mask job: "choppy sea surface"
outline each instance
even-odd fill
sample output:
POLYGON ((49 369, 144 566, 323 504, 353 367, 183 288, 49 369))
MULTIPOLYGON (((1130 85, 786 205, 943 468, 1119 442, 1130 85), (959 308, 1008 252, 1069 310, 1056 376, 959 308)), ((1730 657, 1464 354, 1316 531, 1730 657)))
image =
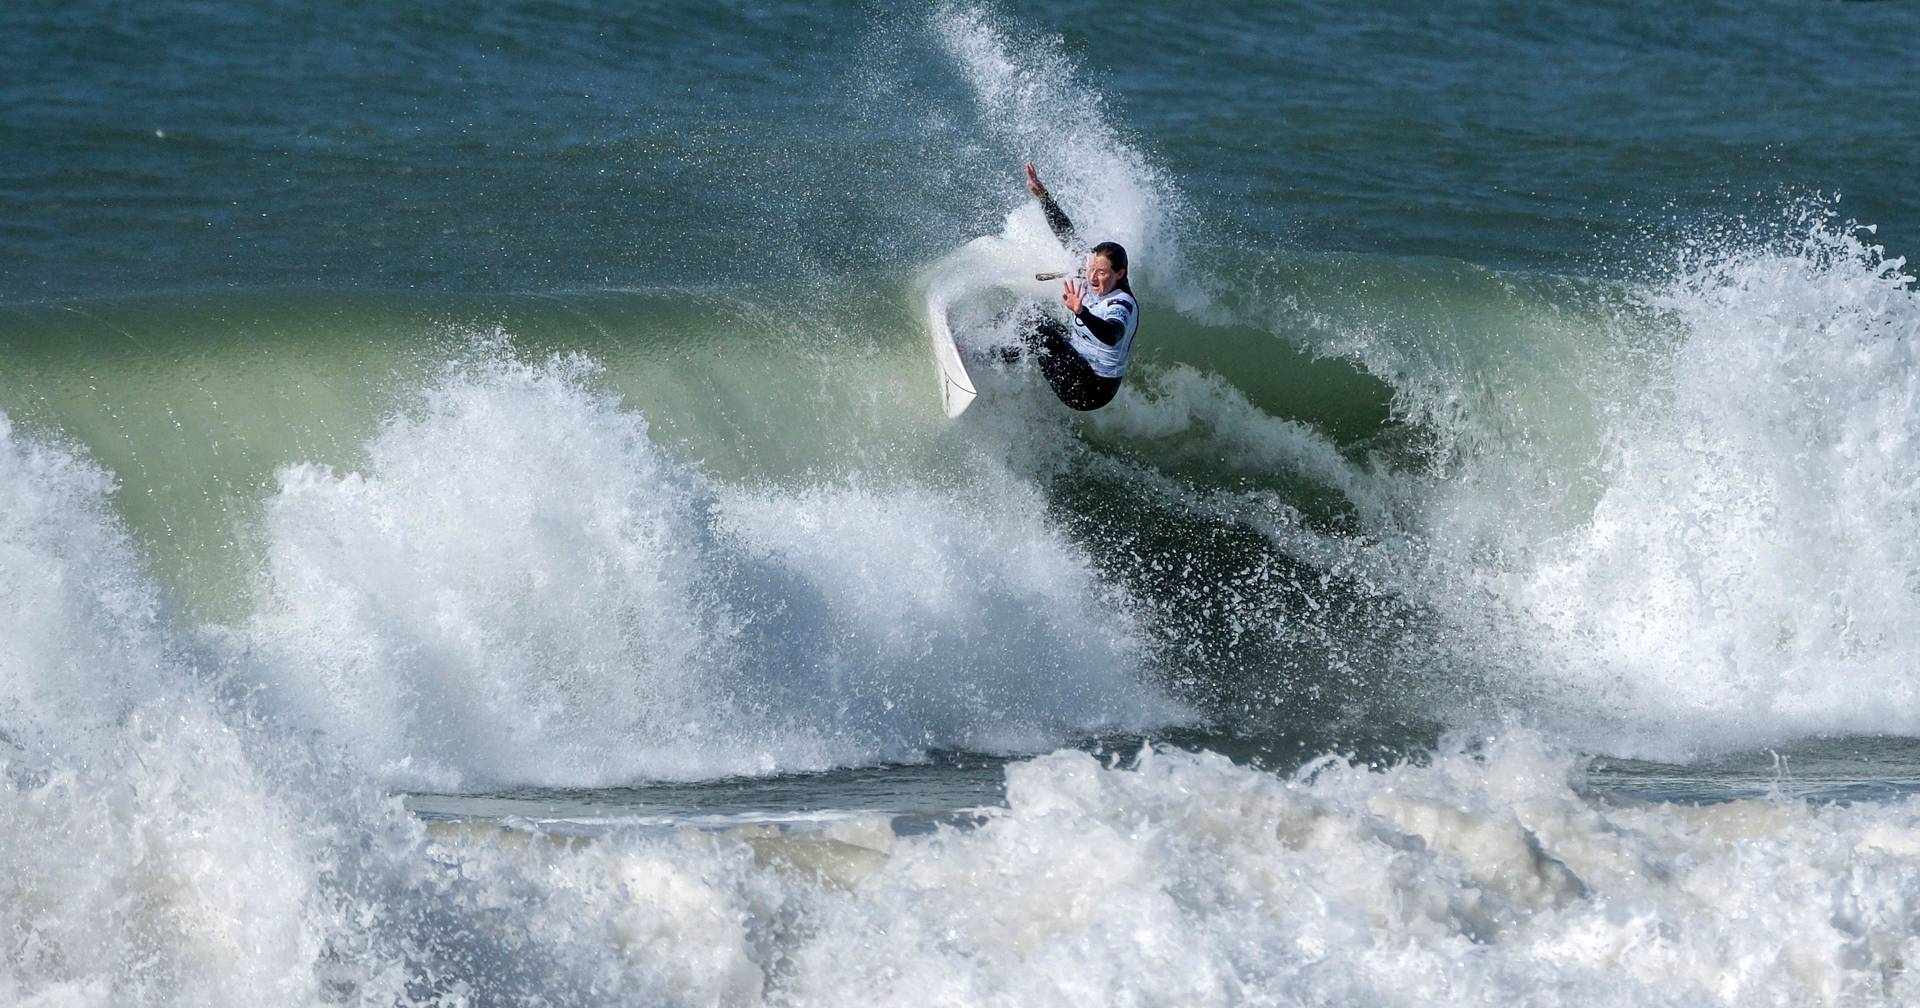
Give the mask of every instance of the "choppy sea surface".
POLYGON ((270 3, 25 3, 0 15, 0 1003, 21 1005, 1912 1005, 1920 992, 1920 296, 1907 258, 1920 243, 1913 3, 1465 4, 950 5, 501 3, 379 7, 270 3), (1084 232, 1126 244, 1144 316, 1134 368, 1111 407, 1071 415, 1027 366, 981 361, 979 402, 945 420, 926 347, 928 311, 993 284, 945 258, 972 237, 1042 232, 1019 170, 1031 158, 1084 232))

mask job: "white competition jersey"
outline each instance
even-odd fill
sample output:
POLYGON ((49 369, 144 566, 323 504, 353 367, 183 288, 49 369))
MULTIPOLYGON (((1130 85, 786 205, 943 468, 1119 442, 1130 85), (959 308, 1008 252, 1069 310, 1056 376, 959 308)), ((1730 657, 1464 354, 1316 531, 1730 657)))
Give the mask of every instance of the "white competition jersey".
POLYGON ((1119 378, 1126 373, 1138 320, 1138 307, 1130 293, 1117 289, 1099 297, 1087 297, 1083 302, 1083 309, 1096 317, 1123 323, 1122 337, 1111 347, 1097 339, 1078 318, 1074 318, 1068 337, 1069 344, 1088 364, 1095 373, 1104 377, 1119 378))

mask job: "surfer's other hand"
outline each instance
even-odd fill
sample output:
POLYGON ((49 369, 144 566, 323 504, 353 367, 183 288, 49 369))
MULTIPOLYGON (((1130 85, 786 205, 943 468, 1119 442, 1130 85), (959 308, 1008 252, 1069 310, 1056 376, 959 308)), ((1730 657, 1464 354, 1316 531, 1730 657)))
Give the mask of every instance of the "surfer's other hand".
POLYGON ((1026 185, 1030 193, 1037 198, 1043 198, 1048 194, 1044 185, 1040 180, 1034 165, 1031 161, 1026 161, 1025 166, 1026 185))
POLYGON ((1076 281, 1068 280, 1063 285, 1062 299, 1069 313, 1076 316, 1081 310, 1084 296, 1082 287, 1076 281))

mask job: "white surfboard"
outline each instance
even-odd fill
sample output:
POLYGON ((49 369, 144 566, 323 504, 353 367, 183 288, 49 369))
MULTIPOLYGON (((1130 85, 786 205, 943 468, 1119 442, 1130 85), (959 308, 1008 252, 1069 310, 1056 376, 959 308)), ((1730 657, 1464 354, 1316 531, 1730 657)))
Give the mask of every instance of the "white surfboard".
POLYGON ((933 303, 930 298, 929 329, 932 353, 940 385, 941 401, 947 418, 956 418, 964 412, 977 396, 977 390, 961 358, 958 347, 954 340, 944 303, 933 303))
POLYGON ((1011 215, 1007 234, 978 237, 941 259, 928 271, 926 282, 929 341, 944 410, 949 419, 962 415, 978 395, 978 388, 968 370, 952 324, 952 308, 969 298, 996 291, 1010 290, 1040 300, 1056 293, 1068 264, 1067 254, 1044 228, 1036 210, 1032 215, 1041 229, 1038 235, 1017 215, 1011 215))

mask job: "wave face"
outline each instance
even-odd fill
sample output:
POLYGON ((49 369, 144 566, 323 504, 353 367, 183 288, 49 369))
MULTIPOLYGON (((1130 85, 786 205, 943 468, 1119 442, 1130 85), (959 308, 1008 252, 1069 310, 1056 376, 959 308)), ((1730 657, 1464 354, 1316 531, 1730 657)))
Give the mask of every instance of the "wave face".
MULTIPOLYGON (((1113 407, 1069 419, 1021 369, 987 369, 988 407, 956 426, 938 419, 912 312, 868 300, 821 313, 805 339, 771 306, 676 293, 577 297, 560 309, 533 302, 396 301, 341 307, 341 328, 287 336, 273 307, 243 324, 309 344, 307 360, 260 388, 261 337, 204 329, 179 351, 99 363, 126 376, 107 394, 39 344, 15 345, 21 423, 78 436, 119 475, 117 501, 161 578, 115 605, 176 606, 209 660, 285 718, 325 732, 402 781, 568 783, 801 770, 909 758, 935 750, 1030 751, 1080 735, 1204 721, 1269 742, 1318 733, 1411 741, 1439 726, 1520 720, 1608 753, 1676 757, 1832 733, 1912 733, 1912 497, 1915 295, 1900 263, 1818 216, 1799 241, 1696 256, 1656 283, 1590 285, 1377 265, 1365 309, 1340 305, 1352 266, 1293 265, 1326 308, 1318 357, 1272 343, 1296 316, 1246 304, 1159 324, 1190 362, 1151 351, 1113 407), (389 353, 358 329, 416 331, 420 348, 373 375, 334 362, 389 353), (487 312, 513 337, 427 320, 487 312), (1425 319, 1393 303, 1439 290, 1451 299, 1425 319)), ((58 346, 98 344, 95 327, 178 338, 173 307, 130 303, 59 321, 58 346)), ((20 659, 38 668, 88 660, 51 642, 20 659)))

